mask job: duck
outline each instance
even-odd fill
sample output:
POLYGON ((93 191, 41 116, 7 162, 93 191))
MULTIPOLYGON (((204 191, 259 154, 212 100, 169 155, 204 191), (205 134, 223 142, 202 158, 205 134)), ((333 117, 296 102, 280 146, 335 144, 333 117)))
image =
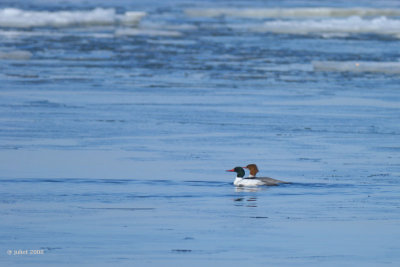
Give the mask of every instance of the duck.
POLYGON ((258 168, 256 164, 249 164, 245 167, 242 168, 248 169, 250 173, 248 178, 246 179, 254 179, 262 181, 267 185, 272 185, 287 184, 291 182, 289 182, 283 181, 268 177, 256 177, 257 173, 259 172, 258 168))
POLYGON ((230 170, 225 170, 228 172, 236 172, 236 177, 233 183, 236 186, 256 186, 262 185, 266 184, 262 181, 257 179, 251 178, 244 178, 245 174, 245 172, 243 168, 241 167, 236 167, 230 170))

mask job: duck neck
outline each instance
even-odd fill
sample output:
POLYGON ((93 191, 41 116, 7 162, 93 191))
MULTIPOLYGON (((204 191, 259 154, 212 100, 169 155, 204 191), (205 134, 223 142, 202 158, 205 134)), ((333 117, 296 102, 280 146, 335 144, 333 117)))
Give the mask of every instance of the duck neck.
POLYGON ((234 185, 239 186, 241 183, 243 179, 242 177, 236 177, 233 183, 234 185))

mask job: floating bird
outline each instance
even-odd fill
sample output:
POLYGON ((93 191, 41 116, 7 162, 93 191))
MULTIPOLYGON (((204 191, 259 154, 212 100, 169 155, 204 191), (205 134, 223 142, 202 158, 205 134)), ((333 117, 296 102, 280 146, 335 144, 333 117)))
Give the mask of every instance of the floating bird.
POLYGON ((245 175, 245 171, 244 171, 243 167, 236 167, 231 170, 227 170, 227 172, 236 172, 236 177, 233 184, 236 186, 258 186, 263 185, 272 186, 276 186, 276 185, 288 183, 288 182, 283 181, 267 177, 256 177, 258 170, 257 166, 254 164, 250 164, 245 167, 244 168, 246 168, 250 170, 250 176, 246 178, 244 177, 245 175))
POLYGON ((256 177, 257 173, 259 172, 258 168, 256 164, 248 164, 245 168, 249 170, 250 173, 248 179, 255 179, 263 181, 266 185, 271 185, 286 184, 290 182, 287 182, 275 179, 268 177, 256 177))

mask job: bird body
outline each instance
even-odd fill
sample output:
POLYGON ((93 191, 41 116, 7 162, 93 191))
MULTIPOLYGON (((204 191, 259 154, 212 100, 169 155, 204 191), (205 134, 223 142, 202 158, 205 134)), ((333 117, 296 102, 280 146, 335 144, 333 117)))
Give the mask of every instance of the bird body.
POLYGON ((236 177, 234 181, 234 185, 237 186, 255 186, 264 185, 264 182, 261 181, 257 179, 253 179, 238 177, 236 177))
POLYGON ((268 177, 256 177, 257 172, 258 174, 258 169, 256 164, 250 164, 245 167, 244 168, 249 169, 250 173, 249 177, 245 178, 244 179, 245 174, 245 170, 241 167, 235 167, 235 168, 231 170, 226 170, 229 172, 235 172, 237 173, 237 177, 235 179, 233 184, 236 186, 261 186, 259 185, 275 186, 281 184, 286 184, 290 182, 288 182, 283 181, 279 180, 268 177))

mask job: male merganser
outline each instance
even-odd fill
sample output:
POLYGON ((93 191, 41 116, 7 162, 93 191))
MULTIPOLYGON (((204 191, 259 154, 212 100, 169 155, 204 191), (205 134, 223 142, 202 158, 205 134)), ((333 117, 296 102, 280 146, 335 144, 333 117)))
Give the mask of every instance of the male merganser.
POLYGON ((244 178, 245 172, 243 168, 241 167, 235 167, 235 168, 231 170, 227 170, 227 172, 235 172, 237 173, 237 177, 235 179, 233 184, 236 186, 252 186, 267 185, 271 185, 273 184, 268 184, 265 182, 256 178, 244 178))
POLYGON ((287 182, 275 179, 268 177, 256 177, 256 175, 259 171, 257 165, 255 164, 249 164, 245 167, 243 168, 249 169, 250 173, 248 179, 254 179, 263 181, 266 185, 273 185, 286 184, 291 182, 287 182))

